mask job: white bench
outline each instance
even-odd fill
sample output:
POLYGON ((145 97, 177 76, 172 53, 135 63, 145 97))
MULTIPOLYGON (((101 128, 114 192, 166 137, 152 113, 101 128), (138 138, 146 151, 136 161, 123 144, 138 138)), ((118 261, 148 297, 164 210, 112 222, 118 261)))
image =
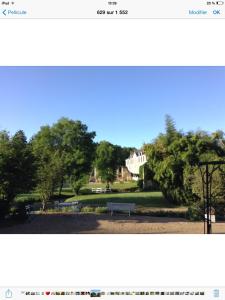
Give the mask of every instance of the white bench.
POLYGON ((30 215, 31 213, 31 205, 26 205, 25 208, 27 215, 30 215))
POLYGON ((33 205, 29 204, 30 205, 26 205, 25 208, 27 215, 30 216, 34 214, 35 214, 35 209, 33 205))
POLYGON ((79 211, 80 209, 80 205, 78 201, 72 202, 62 202, 60 203, 59 201, 55 201, 54 203, 55 209, 70 207, 73 207, 75 211, 79 211))
POLYGON ((111 188, 92 188, 92 193, 96 193, 97 194, 111 192, 111 188))
POLYGON ((92 193, 103 193, 103 189, 101 188, 92 188, 92 193))
POLYGON ((34 217, 35 213, 33 206, 34 205, 29 205, 31 204, 25 206, 26 213, 28 217, 28 222, 30 222, 32 218, 30 217, 34 217))
POLYGON ((113 215, 114 211, 119 211, 128 212, 130 217, 131 213, 135 211, 135 207, 136 207, 135 203, 107 203, 107 209, 111 212, 111 216, 113 215))

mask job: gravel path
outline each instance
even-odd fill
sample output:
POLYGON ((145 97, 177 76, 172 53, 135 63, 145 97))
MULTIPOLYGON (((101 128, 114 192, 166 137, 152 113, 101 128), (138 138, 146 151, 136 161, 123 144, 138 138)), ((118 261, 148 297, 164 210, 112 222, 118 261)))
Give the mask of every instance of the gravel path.
MULTIPOLYGON (((125 215, 117 215, 112 217, 108 215, 82 214, 44 214, 35 216, 31 221, 23 224, 1 227, 0 230, 0 234, 83 234, 131 234, 135 233, 144 234, 152 233, 153 234, 175 234, 173 233, 182 234, 202 234, 204 229, 202 222, 189 222, 184 219, 170 218, 161 218, 141 216, 133 216, 129 217, 125 215)), ((225 233, 225 223, 217 223, 213 225, 213 233, 225 233)))

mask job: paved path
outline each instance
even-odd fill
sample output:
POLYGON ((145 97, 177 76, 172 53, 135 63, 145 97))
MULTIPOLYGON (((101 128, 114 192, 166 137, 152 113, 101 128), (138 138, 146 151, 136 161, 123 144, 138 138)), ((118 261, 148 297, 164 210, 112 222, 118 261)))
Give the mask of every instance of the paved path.
MULTIPOLYGON (((203 222, 189 222, 184 219, 170 218, 160 218, 141 216, 133 216, 129 217, 124 215, 116 215, 112 217, 106 214, 78 214, 74 215, 68 214, 44 214, 35 216, 33 220, 29 223, 27 223, 0 228, 0 234, 68 234, 91 233, 96 234, 124 234, 141 233, 145 234, 150 233, 154 234, 161 233, 170 234, 168 233, 191 234, 199 234, 203 233, 203 222)), ((217 223, 213 225, 213 233, 225 233, 225 223, 217 223)))

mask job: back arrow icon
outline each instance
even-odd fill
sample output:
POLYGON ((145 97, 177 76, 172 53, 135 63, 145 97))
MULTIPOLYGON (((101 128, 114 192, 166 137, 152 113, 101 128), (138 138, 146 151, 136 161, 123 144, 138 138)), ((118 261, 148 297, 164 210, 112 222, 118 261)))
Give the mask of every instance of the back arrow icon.
POLYGON ((6 11, 5 9, 2 13, 6 16, 6 11))

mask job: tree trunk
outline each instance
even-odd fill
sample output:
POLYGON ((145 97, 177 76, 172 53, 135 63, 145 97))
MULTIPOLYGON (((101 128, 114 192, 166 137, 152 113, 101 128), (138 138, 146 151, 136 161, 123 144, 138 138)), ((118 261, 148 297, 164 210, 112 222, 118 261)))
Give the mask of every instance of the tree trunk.
POLYGON ((59 196, 61 196, 64 183, 64 179, 62 178, 59 189, 59 196))
POLYGON ((42 203, 42 210, 45 211, 46 209, 46 200, 43 200, 42 203))

